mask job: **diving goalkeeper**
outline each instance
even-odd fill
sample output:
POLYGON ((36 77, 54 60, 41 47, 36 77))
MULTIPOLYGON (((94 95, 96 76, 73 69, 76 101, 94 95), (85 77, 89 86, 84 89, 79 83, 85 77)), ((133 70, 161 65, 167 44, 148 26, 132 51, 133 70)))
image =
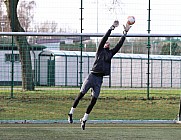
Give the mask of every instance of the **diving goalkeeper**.
POLYGON ((125 25, 127 26, 123 25, 124 28, 123 35, 120 39, 116 46, 114 48, 110 49, 110 43, 107 41, 109 36, 110 36, 112 30, 113 30, 119 25, 119 21, 116 20, 106 33, 103 37, 98 47, 95 58, 95 61, 92 68, 91 72, 87 77, 83 83, 79 93, 77 97, 75 99, 69 113, 68 114, 68 121, 69 123, 73 123, 73 114, 80 100, 88 91, 90 88, 92 92, 92 93, 90 104, 89 104, 83 117, 83 118, 80 119, 82 129, 85 130, 85 126, 86 122, 88 119, 88 117, 97 101, 98 98, 100 93, 101 86, 103 82, 103 76, 105 76, 110 75, 111 65, 111 60, 115 54, 119 51, 123 44, 125 40, 127 33, 131 27, 131 26, 127 24, 125 25))

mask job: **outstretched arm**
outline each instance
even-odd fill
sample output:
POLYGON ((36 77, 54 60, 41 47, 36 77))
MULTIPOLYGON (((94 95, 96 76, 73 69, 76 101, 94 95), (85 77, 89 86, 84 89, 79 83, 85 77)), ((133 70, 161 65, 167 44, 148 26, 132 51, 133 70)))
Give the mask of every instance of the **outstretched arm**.
POLYGON ((102 38, 97 51, 99 51, 104 48, 104 46, 106 42, 107 41, 109 36, 110 36, 111 32, 111 31, 115 29, 115 27, 118 27, 119 25, 119 21, 117 20, 115 20, 113 24, 103 37, 104 38, 102 38))
POLYGON ((123 44, 125 40, 127 33, 131 27, 129 24, 127 24, 125 25, 127 26, 123 25, 124 30, 123 31, 123 35, 120 39, 116 46, 112 49, 111 50, 114 56, 118 51, 119 51, 123 44))
POLYGON ((110 36, 112 29, 110 28, 106 33, 101 40, 101 41, 98 48, 97 52, 104 48, 104 45, 108 39, 109 35, 110 36))

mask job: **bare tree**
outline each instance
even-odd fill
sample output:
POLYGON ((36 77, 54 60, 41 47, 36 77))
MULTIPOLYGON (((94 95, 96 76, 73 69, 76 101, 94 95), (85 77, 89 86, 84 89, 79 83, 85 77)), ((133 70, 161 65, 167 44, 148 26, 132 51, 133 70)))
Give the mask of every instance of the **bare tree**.
POLYGON ((111 14, 117 17, 118 16, 121 14, 122 14, 123 10, 122 12, 124 4, 122 1, 123 0, 110 0, 110 4, 105 6, 108 8, 109 12, 111 12, 111 14))
POLYGON ((10 30, 10 24, 9 24, 7 16, 3 10, 4 10, 4 5, 3 0, 0 0, 0 31, 3 32, 9 32, 10 30))
POLYGON ((20 23, 23 29, 24 27, 25 31, 29 31, 28 30, 30 27, 30 25, 34 18, 34 15, 32 11, 36 5, 35 1, 29 1, 31 2, 23 1, 22 1, 19 6, 18 12, 18 16, 20 23))
MULTIPOLYGON (((21 61, 22 77, 22 90, 34 90, 33 74, 32 71, 31 57, 30 52, 30 46, 27 40, 26 36, 14 36, 16 43, 18 47, 21 61)), ((6 6, 8 19, 9 19, 12 32, 25 32, 25 31, 20 24, 17 14, 17 7, 19 0, 4 0, 6 6)))
POLYGON ((5 25, 3 17, 3 12, 2 8, 3 10, 2 5, 2 0, 0 0, 0 28, 3 33, 4 24, 5 25))
POLYGON ((36 32, 52 32, 52 33, 57 31, 57 29, 58 23, 57 23, 54 21, 47 21, 43 22, 39 24, 35 25, 35 27, 34 28, 36 32))

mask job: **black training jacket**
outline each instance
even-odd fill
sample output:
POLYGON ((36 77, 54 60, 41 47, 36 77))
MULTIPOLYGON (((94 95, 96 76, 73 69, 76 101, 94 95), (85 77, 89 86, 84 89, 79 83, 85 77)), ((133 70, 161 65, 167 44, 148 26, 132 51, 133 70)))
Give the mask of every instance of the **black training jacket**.
POLYGON ((100 43, 96 53, 95 60, 95 61, 92 68, 91 72, 94 73, 100 74, 104 76, 109 75, 110 75, 111 67, 111 60, 114 55, 119 51, 123 44, 125 39, 125 36, 122 36, 119 41, 114 48, 110 49, 105 49, 104 46, 110 35, 112 30, 110 28, 105 35, 103 37, 100 43))

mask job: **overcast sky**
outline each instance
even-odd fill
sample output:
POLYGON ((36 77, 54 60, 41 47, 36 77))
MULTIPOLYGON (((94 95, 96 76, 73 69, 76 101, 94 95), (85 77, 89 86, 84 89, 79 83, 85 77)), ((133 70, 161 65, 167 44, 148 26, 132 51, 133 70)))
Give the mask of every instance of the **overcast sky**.
MULTIPOLYGON (((84 17, 83 23, 84 33, 97 33, 95 32, 103 33, 107 30, 115 19, 118 19, 120 22, 120 26, 113 32, 117 33, 122 32, 122 26, 126 21, 126 17, 130 15, 135 15, 136 21, 129 33, 147 33, 148 25, 148 4, 149 0, 121 0, 121 4, 111 4, 114 0, 83 0, 83 19, 84 17)), ((80 23, 81 9, 80 11, 81 4, 81 0, 35 0, 37 5, 35 9, 35 23, 46 21, 54 21, 58 23, 59 27, 66 28, 70 28, 79 32, 80 32, 80 23)), ((170 1, 164 0, 151 0, 151 33, 181 33, 181 9, 181 0, 174 0, 170 1)))

